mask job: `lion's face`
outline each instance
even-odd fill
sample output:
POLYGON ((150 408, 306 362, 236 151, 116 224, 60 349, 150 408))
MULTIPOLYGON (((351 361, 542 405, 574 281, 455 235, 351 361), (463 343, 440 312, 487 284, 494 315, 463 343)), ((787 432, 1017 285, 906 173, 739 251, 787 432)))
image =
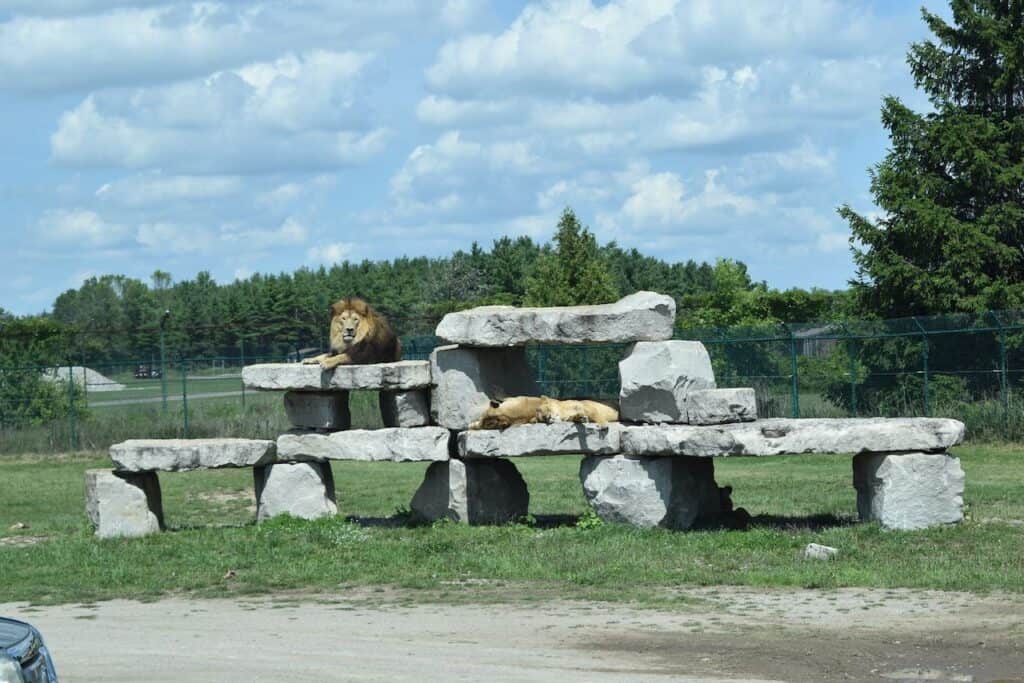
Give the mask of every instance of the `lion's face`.
POLYGON ((369 329, 369 325, 365 318, 353 309, 346 309, 334 315, 332 319, 330 336, 332 350, 341 353, 346 351, 359 342, 365 337, 369 329))

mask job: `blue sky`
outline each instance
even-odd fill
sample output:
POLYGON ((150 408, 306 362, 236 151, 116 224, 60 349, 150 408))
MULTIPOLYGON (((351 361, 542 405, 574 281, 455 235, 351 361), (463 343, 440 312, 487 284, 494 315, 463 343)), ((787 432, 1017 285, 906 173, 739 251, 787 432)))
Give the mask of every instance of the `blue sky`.
MULTIPOLYGON (((908 43, 925 37, 919 2, 844 0, 553 0, 523 3, 494 0, 280 0, 188 2, 153 0, 0 0, 0 269, 0 307, 19 314, 46 311, 57 294, 96 274, 121 273, 147 281, 156 268, 183 280, 208 269, 217 281, 351 260, 442 255, 507 234, 549 239, 562 208, 569 204, 598 237, 668 260, 735 258, 747 263, 753 276, 775 287, 843 287, 853 274, 847 227, 834 213, 842 202, 872 213, 866 169, 883 157, 887 140, 878 120, 881 97, 892 93, 921 108, 904 62, 908 43)), ((923 3, 945 15, 944 2, 923 3)))

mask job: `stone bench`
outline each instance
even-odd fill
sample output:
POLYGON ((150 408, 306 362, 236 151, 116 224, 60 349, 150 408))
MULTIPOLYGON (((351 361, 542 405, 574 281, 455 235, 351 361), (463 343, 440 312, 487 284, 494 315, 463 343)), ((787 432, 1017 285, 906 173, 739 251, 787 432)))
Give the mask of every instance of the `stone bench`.
POLYGON ((337 514, 334 479, 329 460, 410 462, 419 461, 446 461, 449 456, 449 431, 438 427, 417 428, 342 431, 329 434, 302 432, 284 434, 276 441, 226 438, 216 439, 166 439, 132 440, 113 445, 109 450, 115 470, 89 470, 86 474, 86 509, 99 537, 138 536, 156 532, 164 528, 162 502, 158 473, 246 467, 252 468, 258 521, 284 513, 308 519, 337 514))

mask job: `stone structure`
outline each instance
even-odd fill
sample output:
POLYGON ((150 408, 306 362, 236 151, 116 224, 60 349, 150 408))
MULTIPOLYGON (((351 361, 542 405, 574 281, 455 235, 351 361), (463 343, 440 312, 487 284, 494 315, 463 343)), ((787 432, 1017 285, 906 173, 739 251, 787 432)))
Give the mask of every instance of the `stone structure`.
POLYGON ((272 441, 239 439, 133 440, 110 447, 115 471, 91 471, 87 476, 87 510, 100 536, 141 535, 163 527, 158 472, 228 467, 253 467, 259 521, 282 513, 309 518, 337 514, 331 460, 431 462, 410 506, 415 514, 426 520, 448 519, 469 524, 500 524, 528 514, 529 490, 510 458, 567 454, 581 454, 580 479, 586 499, 601 519, 640 526, 680 529, 715 526, 743 527, 749 517, 743 509, 733 510, 729 487, 720 488, 714 479, 714 457, 785 455, 791 453, 852 454, 860 517, 889 529, 916 529, 960 521, 963 515, 963 471, 947 451, 963 439, 963 423, 945 419, 757 419, 756 396, 750 388, 718 388, 706 348, 698 342, 670 340, 676 307, 670 297, 643 291, 609 305, 535 309, 490 306, 447 315, 438 327, 437 335, 456 344, 435 348, 430 360, 343 366, 324 372, 318 365, 268 364, 245 367, 242 378, 248 388, 280 392, 293 429, 272 441), (602 342, 630 343, 620 366, 620 424, 561 423, 520 425, 503 430, 467 430, 492 402, 508 397, 540 395, 523 346, 530 343, 582 344, 602 342), (348 397, 351 390, 377 390, 384 429, 351 430, 348 397))
POLYGON ((447 342, 468 347, 502 347, 521 346, 531 343, 560 344, 621 343, 667 340, 671 338, 675 320, 676 304, 671 297, 651 292, 637 292, 611 304, 584 306, 533 308, 518 308, 510 306, 488 306, 447 314, 436 329, 436 335, 447 342))

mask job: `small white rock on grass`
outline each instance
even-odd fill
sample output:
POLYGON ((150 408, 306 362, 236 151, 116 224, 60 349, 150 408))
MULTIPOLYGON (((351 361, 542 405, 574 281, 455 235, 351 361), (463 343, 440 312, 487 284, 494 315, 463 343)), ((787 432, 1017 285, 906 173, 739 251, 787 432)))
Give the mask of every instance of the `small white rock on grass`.
POLYGON ((826 560, 834 558, 838 556, 839 552, 837 548, 814 543, 809 543, 804 550, 804 558, 809 559, 826 560))

